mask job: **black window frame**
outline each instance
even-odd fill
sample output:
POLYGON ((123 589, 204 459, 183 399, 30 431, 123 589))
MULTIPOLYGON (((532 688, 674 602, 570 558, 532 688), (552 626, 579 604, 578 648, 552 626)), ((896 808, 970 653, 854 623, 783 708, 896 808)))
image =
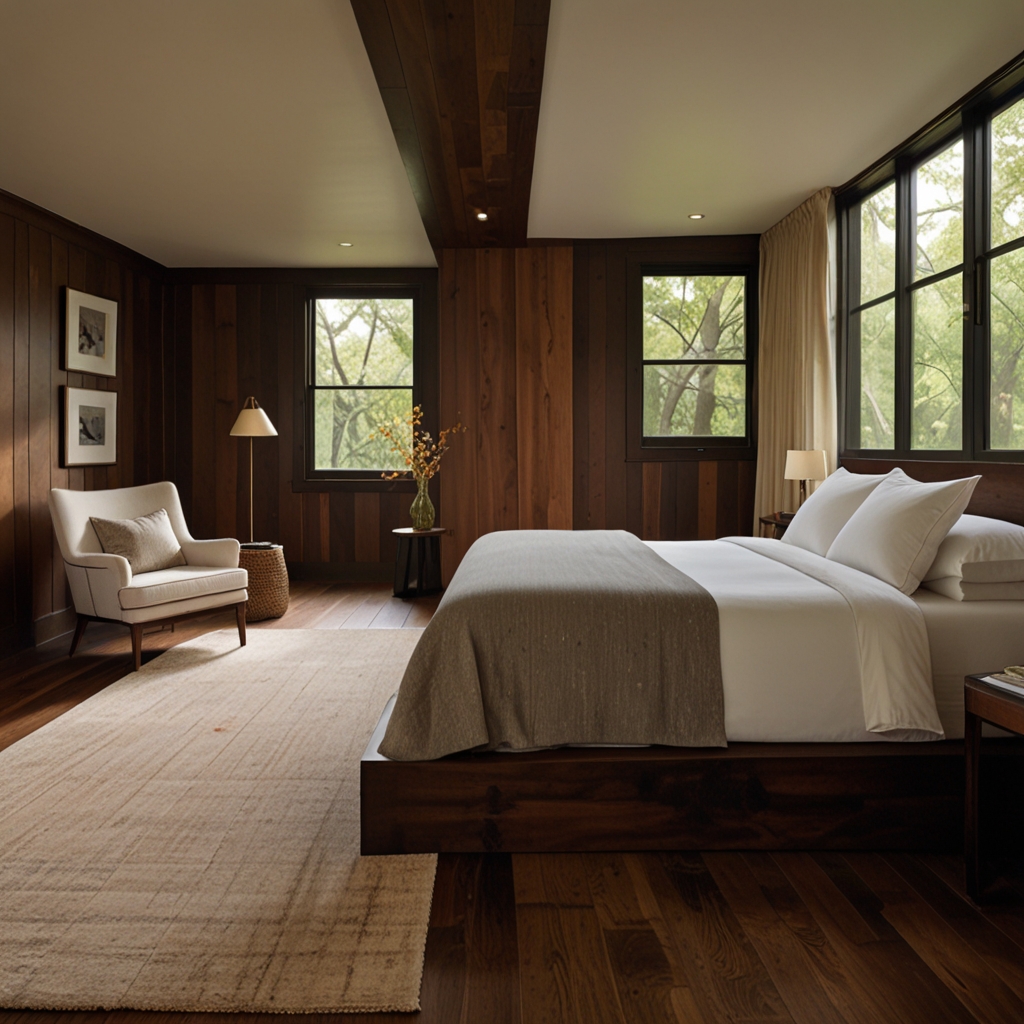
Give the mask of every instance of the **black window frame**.
POLYGON ((990 216, 989 184, 991 164, 989 125, 992 118, 1024 98, 1024 58, 1023 54, 881 161, 836 192, 839 269, 839 286, 837 326, 839 438, 840 458, 909 461, 1024 463, 1024 450, 991 449, 989 425, 989 268, 992 259, 1024 246, 1024 236, 993 249, 989 246, 990 216), (964 307, 962 359, 962 441, 960 450, 911 448, 913 396, 913 294, 922 287, 960 275, 964 307), (918 167, 962 138, 964 146, 964 260, 954 268, 914 280, 914 176, 918 167), (851 447, 850 441, 860 436, 859 346, 853 343, 852 317, 861 310, 889 299, 894 297, 896 338, 894 447, 889 449, 851 447), (859 292, 860 203, 895 180, 897 228, 895 290, 853 307, 849 298, 859 292))
POLYGON ((297 448, 294 465, 302 468, 302 479, 293 479, 293 491, 351 491, 414 492, 417 486, 409 473, 390 481, 383 479, 380 470, 362 469, 318 469, 313 464, 315 449, 315 392, 334 389, 315 382, 315 304, 320 299, 347 298, 411 298, 413 302, 413 369, 412 402, 422 407, 424 415, 422 428, 436 435, 439 411, 438 338, 438 278, 436 269, 408 269, 404 270, 348 272, 344 281, 335 284, 306 287, 302 308, 302 361, 298 410, 302 423, 296 432, 297 448))
POLYGON ((626 305, 627 327, 627 457, 629 461, 749 460, 756 458, 757 442, 758 293, 759 285, 759 262, 745 259, 733 262, 639 258, 628 260, 626 305), (649 276, 724 276, 744 278, 745 360, 696 360, 692 362, 743 363, 746 368, 746 395, 745 399, 746 431, 743 437, 696 436, 692 435, 675 437, 647 436, 643 434, 643 371, 645 363, 643 352, 643 279, 649 276))

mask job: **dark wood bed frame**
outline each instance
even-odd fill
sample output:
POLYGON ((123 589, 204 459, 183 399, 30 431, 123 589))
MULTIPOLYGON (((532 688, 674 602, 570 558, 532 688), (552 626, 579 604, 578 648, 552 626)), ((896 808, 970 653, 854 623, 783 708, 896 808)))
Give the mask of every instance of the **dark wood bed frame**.
MULTIPOLYGON (((388 706, 361 761, 361 850, 364 855, 435 852, 507 852, 770 849, 865 849, 957 851, 963 844, 964 757, 962 740, 921 743, 775 744, 732 743, 725 749, 645 748, 566 748, 526 753, 459 754, 429 762, 395 762, 376 753, 391 710, 388 706)), ((988 850, 1021 851, 1022 817, 1016 794, 1024 794, 1024 740, 990 739, 983 741, 982 816, 988 850)), ((982 473, 968 512, 1019 522, 1024 518, 1024 465, 843 460, 853 472, 885 472, 897 464, 916 479, 937 480, 982 473)))

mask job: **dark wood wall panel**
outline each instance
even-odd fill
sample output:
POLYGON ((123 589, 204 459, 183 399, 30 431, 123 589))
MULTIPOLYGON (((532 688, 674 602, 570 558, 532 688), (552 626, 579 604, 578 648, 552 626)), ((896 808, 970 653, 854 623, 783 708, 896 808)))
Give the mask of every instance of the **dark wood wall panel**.
POLYGON ((471 543, 483 534, 508 528, 572 528, 573 458, 572 411, 572 250, 568 245, 517 249, 456 249, 440 251, 440 372, 441 422, 444 427, 461 420, 468 432, 456 436, 440 476, 445 524, 453 533, 443 543, 444 578, 449 579, 471 543))
POLYGON ((756 238, 752 236, 577 242, 573 252, 573 479, 572 526, 577 529, 626 529, 646 539, 704 539, 749 533, 753 514, 754 461, 628 461, 626 412, 627 276, 629 263, 638 259, 718 263, 757 258, 756 238))
POLYGON ((0 194, 0 432, 5 440, 0 447, 0 653, 59 635, 73 625, 70 596, 48 511, 48 491, 53 487, 87 489, 128 485, 161 478, 163 472, 149 473, 153 447, 161 444, 163 409, 138 399, 138 378, 147 379, 152 354, 161 352, 163 268, 126 249, 6 194, 0 194), (118 376, 106 379, 64 370, 64 293, 67 286, 118 301, 118 376), (62 467, 63 384, 118 392, 118 461, 113 467, 69 468, 62 467))

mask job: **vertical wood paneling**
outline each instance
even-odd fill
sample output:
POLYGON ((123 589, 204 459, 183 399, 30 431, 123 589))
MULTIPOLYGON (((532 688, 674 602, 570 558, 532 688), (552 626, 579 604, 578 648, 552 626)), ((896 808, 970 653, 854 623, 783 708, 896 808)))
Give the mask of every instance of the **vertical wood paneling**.
POLYGON ((51 283, 52 257, 50 234, 35 227, 29 227, 29 487, 32 575, 32 619, 36 620, 50 614, 53 609, 52 553, 53 537, 47 502, 51 479, 50 436, 51 398, 50 391, 52 363, 51 348, 51 283))
POLYGON ((717 495, 718 463, 706 461, 699 463, 698 522, 698 540, 715 539, 717 525, 717 495))
POLYGON ((26 632, 35 604, 32 598, 32 559, 30 513, 30 389, 29 286, 29 226, 18 219, 15 224, 14 339, 14 494, 16 593, 16 611, 21 629, 26 632))
POLYGON ((274 334, 279 354, 277 364, 277 419, 273 420, 279 435, 275 451, 278 467, 278 511, 279 533, 267 539, 277 539, 284 547, 286 559, 301 560, 302 544, 302 510, 301 495, 292 490, 292 454, 294 447, 295 418, 293 409, 295 385, 295 346, 302 344, 302 321, 295 316, 295 298, 292 285, 282 284, 277 287, 276 329, 274 334))
POLYGON ((572 250, 568 247, 540 247, 516 250, 516 392, 519 505, 520 528, 572 529, 572 377, 572 250))
POLYGON ((160 342, 133 330, 133 312, 124 292, 125 281, 159 272, 157 266, 96 236, 26 206, 9 197, 0 197, 0 378, 0 580, 0 653, 56 636, 73 625, 69 589, 49 513, 48 498, 51 487, 79 489, 131 484, 136 477, 133 446, 150 433, 150 423, 135 414, 146 403, 133 403, 133 358, 137 350, 160 342), (108 379, 68 372, 65 367, 65 290, 69 286, 119 302, 118 376, 108 379), (63 464, 63 389, 66 385, 118 392, 118 460, 114 467, 66 468, 63 464))
POLYGON ((354 541, 356 562, 380 562, 380 492, 368 493, 355 493, 355 534, 354 541))
POLYGON ((642 508, 642 527, 641 538, 645 540, 662 540, 661 522, 662 502, 662 463, 643 463, 642 472, 642 485, 643 489, 642 508))
POLYGON ((216 522, 216 503, 209 500, 209 495, 215 495, 216 459, 212 442, 216 428, 216 364, 215 295, 213 285, 196 285, 192 290, 191 344, 192 354, 192 391, 193 399, 191 411, 193 446, 192 470, 193 488, 193 505, 190 527, 195 537, 206 538, 215 536, 216 522))
POLYGON ((15 296, 15 222, 13 217, 0 212, 0 642, 6 647, 16 643, 15 488, 15 296))
POLYGON ((573 522, 575 528, 627 529, 646 538, 695 539, 750 532, 754 461, 726 460, 719 462, 656 460, 627 462, 626 437, 627 271, 638 250, 668 253, 684 240, 653 240, 579 243, 574 248, 574 383, 573 388, 575 447, 573 522))
MULTIPOLYGON (((515 255, 510 249, 478 249, 476 253, 476 293, 478 313, 479 373, 478 450, 487 455, 478 460, 477 494, 480 521, 490 530, 516 529, 519 525, 516 384, 516 350, 515 255)), ((455 443, 461 444, 468 438, 458 437, 455 443)))
MULTIPOLYGON (((238 536, 238 503, 237 499, 239 448, 243 443, 229 434, 241 404, 238 397, 237 336, 236 332, 237 302, 236 288, 232 285, 215 285, 214 290, 215 322, 215 373, 216 403, 213 444, 216 462, 215 495, 215 535, 222 537, 238 536)), ((248 445, 244 444, 246 460, 248 456, 248 445)), ((247 529, 241 536, 248 537, 247 529)))

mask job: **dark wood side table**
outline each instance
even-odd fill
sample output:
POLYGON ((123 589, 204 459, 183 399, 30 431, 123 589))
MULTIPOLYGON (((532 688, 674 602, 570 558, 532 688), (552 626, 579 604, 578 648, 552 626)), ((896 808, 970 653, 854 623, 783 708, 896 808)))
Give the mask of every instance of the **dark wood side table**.
POLYGON ((420 532, 411 528, 399 528, 392 531, 398 538, 398 545, 393 592, 396 597, 409 598, 438 593, 442 590, 440 545, 440 538, 447 530, 439 526, 420 532))
POLYGON ((965 704, 965 831, 964 848, 966 875, 966 890, 971 899, 978 902, 982 886, 979 841, 979 778, 982 723, 986 722, 1019 735, 1024 735, 1024 695, 1019 696, 1009 691, 983 682, 981 676, 967 676, 965 680, 964 700, 965 704))
POLYGON ((765 536, 765 527, 769 527, 773 532, 769 535, 779 540, 783 535, 794 516, 794 513, 776 512, 759 518, 761 529, 761 535, 765 536))

